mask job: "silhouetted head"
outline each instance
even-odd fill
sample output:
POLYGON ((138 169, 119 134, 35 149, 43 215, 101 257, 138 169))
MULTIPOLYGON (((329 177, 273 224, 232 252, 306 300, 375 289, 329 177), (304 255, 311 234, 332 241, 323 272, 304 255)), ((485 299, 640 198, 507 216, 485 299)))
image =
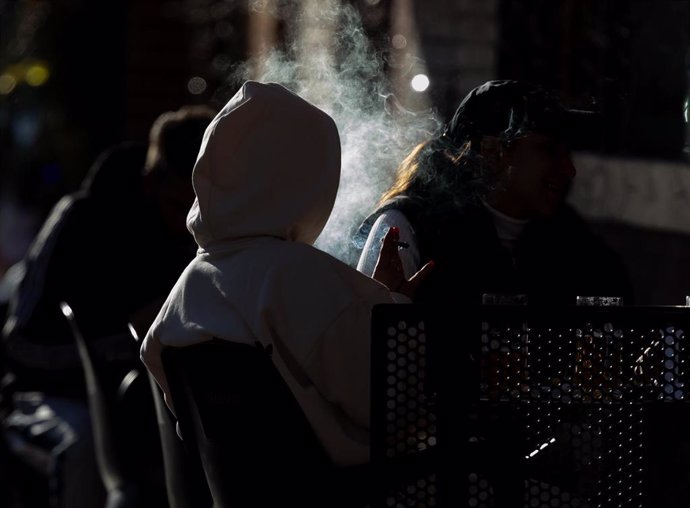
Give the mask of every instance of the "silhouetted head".
POLYGON ((184 106, 178 110, 164 113, 155 120, 150 131, 149 144, 144 171, 146 195, 155 205, 168 232, 176 236, 185 237, 189 234, 186 228, 186 217, 194 199, 194 192, 192 186, 192 173, 206 129, 216 115, 215 111, 205 106, 184 106))
POLYGON ((395 186, 384 196, 384 200, 405 193, 462 207, 484 200, 501 211, 517 218, 530 218, 552 215, 562 203, 575 172, 570 156, 570 141, 577 139, 583 127, 591 123, 595 117, 592 113, 565 109, 554 95, 536 85, 520 81, 502 80, 488 82, 472 90, 463 100, 440 136, 417 147, 401 165, 395 186))
POLYGON ((102 203, 115 201, 122 202, 137 196, 140 191, 142 170, 144 166, 146 154, 146 145, 133 142, 123 142, 112 146, 102 152, 90 168, 82 184, 82 188, 90 193, 98 203, 102 203))

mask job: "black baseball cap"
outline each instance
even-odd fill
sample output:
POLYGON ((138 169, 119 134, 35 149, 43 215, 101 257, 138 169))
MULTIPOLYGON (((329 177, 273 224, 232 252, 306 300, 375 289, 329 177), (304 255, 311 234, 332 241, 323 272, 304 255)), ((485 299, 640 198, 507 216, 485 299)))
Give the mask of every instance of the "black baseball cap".
POLYGON ((546 134, 561 137, 571 148, 592 148, 599 140, 600 124, 598 112, 563 108, 557 97, 545 89, 533 83, 513 80, 493 80, 473 89, 463 100, 455 112, 450 122, 446 125, 443 136, 459 147, 471 140, 490 136, 514 138, 527 133, 535 133, 546 134))

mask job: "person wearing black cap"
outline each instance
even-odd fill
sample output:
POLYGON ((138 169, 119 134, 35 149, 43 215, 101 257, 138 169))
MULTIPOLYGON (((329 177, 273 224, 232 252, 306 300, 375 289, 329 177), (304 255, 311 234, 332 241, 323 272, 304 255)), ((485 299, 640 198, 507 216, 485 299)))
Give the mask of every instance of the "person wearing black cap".
POLYGON ((361 242, 366 241, 358 266, 360 271, 371 275, 380 247, 380 239, 390 227, 397 227, 403 248, 400 252, 405 273, 411 275, 425 262, 433 259, 436 267, 419 289, 414 301, 453 304, 481 303, 483 294, 525 294, 530 303, 551 303, 574 304, 578 295, 623 297, 625 303, 631 303, 632 293, 626 271, 616 255, 590 232, 586 223, 563 201, 576 172, 568 150, 596 132, 595 113, 565 109, 553 95, 536 85, 519 81, 501 80, 488 82, 474 89, 464 98, 442 134, 416 147, 401 164, 394 184, 382 197, 378 207, 364 222, 358 232, 361 242))
MULTIPOLYGON (((529 304, 574 304, 578 295, 623 297, 624 303, 631 303, 632 295, 625 268, 614 253, 592 234, 585 222, 564 200, 576 172, 570 156, 570 147, 590 144, 597 131, 596 114, 565 109, 551 93, 534 84, 510 80, 489 81, 468 93, 440 135, 417 146, 400 165, 395 182, 381 198, 378 208, 364 221, 358 232, 359 240, 367 239, 357 269, 369 275, 375 267, 382 238, 390 228, 397 228, 404 275, 414 273, 422 263, 433 260, 435 265, 412 298, 416 302, 458 306, 483 302, 483 295, 511 295, 526 295, 529 304)), ((524 442, 520 427, 482 420, 473 431, 481 440, 467 449, 471 463, 478 464, 493 486, 496 506, 522 506, 524 497, 523 458, 524 442)))

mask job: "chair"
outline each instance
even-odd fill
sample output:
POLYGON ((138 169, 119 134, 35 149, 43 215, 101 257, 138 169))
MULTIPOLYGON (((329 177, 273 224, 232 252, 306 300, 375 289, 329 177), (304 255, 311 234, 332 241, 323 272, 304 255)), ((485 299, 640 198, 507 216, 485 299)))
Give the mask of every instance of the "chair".
POLYGON ((182 348, 166 348, 163 352, 163 364, 175 405, 181 434, 187 449, 202 465, 216 507, 242 506, 247 507, 291 506, 310 507, 337 506, 339 500, 347 507, 357 489, 358 470, 337 471, 323 450, 297 402, 270 359, 269 352, 258 346, 215 340, 182 348))
MULTIPOLYGON (((147 371, 147 376, 154 406, 158 432, 160 440, 167 498, 169 508, 195 508, 210 507, 212 502, 201 464, 198 457, 189 453, 185 448, 176 431, 176 420, 166 405, 161 391, 153 376, 147 371)), ((128 327, 131 337, 137 345, 141 347, 141 338, 133 324, 129 322, 128 327)))
POLYGON ((162 470, 157 440, 148 433, 148 420, 153 425, 153 404, 144 378, 138 369, 132 369, 124 376, 117 389, 110 393, 103 378, 104 367, 98 360, 90 344, 81 333, 73 311, 67 303, 62 302, 60 307, 69 324, 77 346, 84 373, 98 469, 107 493, 106 508, 129 508, 163 506, 163 481, 158 479, 158 469, 162 470))
POLYGON ((113 427, 114 416, 97 369, 94 364, 93 354, 82 334, 71 308, 66 302, 61 302, 60 307, 69 324, 76 343, 84 371, 90 413, 92 423, 96 455, 99 472, 107 493, 106 508, 133 508, 138 506, 138 494, 136 484, 128 478, 124 469, 123 458, 114 437, 116 433, 113 427))
POLYGON ((161 391, 151 373, 148 374, 150 386, 154 401, 163 457, 167 496, 170 508, 196 508, 211 507, 213 503, 198 454, 189 453, 176 432, 176 420, 165 404, 161 391))
POLYGON ((459 459, 443 455, 448 447, 439 447, 439 413, 437 387, 433 357, 428 347, 433 339, 442 335, 441 314, 433 305, 375 305, 372 316, 371 391, 371 461, 374 468, 385 472, 405 459, 417 465, 408 470, 409 474, 398 477, 400 481, 387 483, 377 491, 376 506, 448 506, 443 485, 442 464, 450 459, 456 464, 459 459))

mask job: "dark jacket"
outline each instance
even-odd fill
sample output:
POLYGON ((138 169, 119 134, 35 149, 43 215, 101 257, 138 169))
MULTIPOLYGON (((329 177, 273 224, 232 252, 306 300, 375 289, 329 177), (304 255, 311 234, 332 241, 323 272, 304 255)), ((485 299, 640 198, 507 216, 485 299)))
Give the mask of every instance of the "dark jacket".
POLYGON ((83 392, 83 372, 72 332, 59 306, 64 300, 72 307, 78 324, 86 340, 94 342, 93 346, 104 362, 113 367, 113 383, 138 360, 138 347, 128 332, 128 321, 134 313, 151 302, 165 297, 186 265, 193 258, 193 252, 166 234, 158 213, 142 195, 140 170, 144 154, 142 150, 137 164, 130 167, 116 160, 92 175, 83 189, 64 197, 54 208, 37 236, 24 260, 26 273, 18 289, 11 299, 8 318, 3 331, 7 368, 17 376, 17 389, 43 391, 55 395, 80 396, 83 392))
POLYGON ((499 242, 491 215, 482 205, 469 206, 462 210, 455 208, 431 207, 419 200, 403 196, 387 202, 367 218, 360 229, 360 234, 366 234, 380 214, 387 210, 396 209, 404 214, 414 228, 422 264, 434 259, 435 266, 418 291, 415 301, 421 303, 464 304, 481 302, 483 293, 506 294, 527 294, 529 304, 574 304, 577 296, 622 296, 626 304, 632 303, 633 294, 625 269, 617 255, 590 231, 585 221, 571 208, 564 205, 553 217, 531 221, 520 236, 512 253, 499 242))

